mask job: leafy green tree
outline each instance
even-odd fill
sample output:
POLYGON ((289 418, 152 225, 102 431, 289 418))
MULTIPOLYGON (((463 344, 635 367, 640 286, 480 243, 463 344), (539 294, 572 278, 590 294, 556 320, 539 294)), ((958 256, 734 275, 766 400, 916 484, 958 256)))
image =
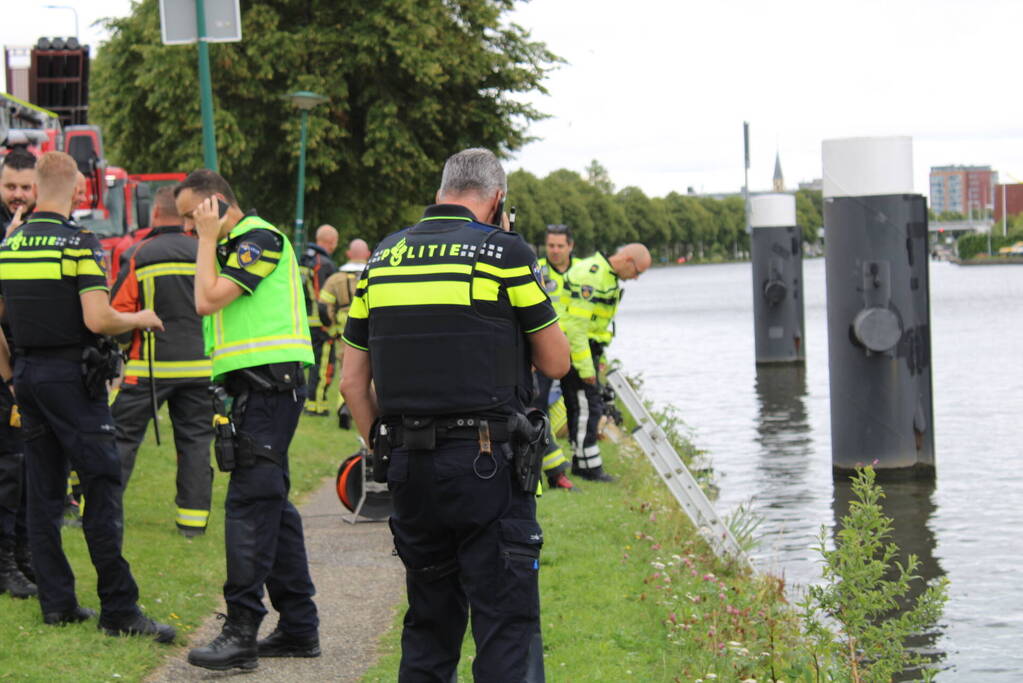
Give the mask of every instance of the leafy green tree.
POLYGON ((609 195, 615 193, 615 187, 610 177, 609 171, 598 161, 595 158, 586 169, 587 181, 601 192, 609 195))
MULTIPOLYGON (((484 146, 504 155, 529 141, 527 125, 543 116, 516 94, 543 90, 543 76, 559 59, 521 27, 501 21, 514 0, 382 0, 373 4, 348 0, 250 0, 242 4, 243 42, 210 45, 219 160, 222 172, 238 190, 246 206, 257 205, 262 215, 281 224, 290 223, 294 208, 300 117, 283 95, 302 88, 328 96, 330 101, 310 111, 307 173, 306 225, 331 222, 371 239, 393 230, 409 213, 409 206, 431 203, 444 158, 463 147, 484 146)), ((161 45, 158 0, 140 0, 128 16, 106 21, 111 38, 99 51, 93 67, 93 116, 104 127, 110 160, 132 171, 188 171, 201 166, 201 131, 195 48, 161 45)))
POLYGON ((797 225, 801 228, 804 242, 815 243, 819 240, 820 229, 823 225, 823 199, 821 191, 813 190, 797 190, 796 195, 796 205, 797 225))

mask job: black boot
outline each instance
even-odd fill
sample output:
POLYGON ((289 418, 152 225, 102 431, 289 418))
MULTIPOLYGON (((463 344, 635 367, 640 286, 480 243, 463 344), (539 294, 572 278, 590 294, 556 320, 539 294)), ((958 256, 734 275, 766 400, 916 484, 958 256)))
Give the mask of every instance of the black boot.
POLYGON ((258 657, 302 657, 306 658, 319 657, 321 652, 317 635, 301 638, 290 635, 281 629, 280 624, 267 638, 257 641, 258 657))
POLYGON ((32 556, 27 543, 16 543, 14 554, 16 562, 21 573, 30 581, 34 583, 35 579, 34 569, 32 567, 32 556))
POLYGON ((588 481, 601 482, 615 482, 616 478, 606 472, 602 466, 585 469, 573 464, 571 471, 573 476, 577 476, 588 481))
POLYGON ((105 620, 101 617, 97 627, 110 637, 126 636, 149 636, 159 643, 171 643, 176 636, 176 631, 172 626, 156 622, 140 612, 130 617, 118 620, 105 620))
POLYGON ((225 620, 221 633, 208 646, 192 649, 188 655, 188 662, 193 665, 219 671, 235 668, 249 670, 258 668, 258 655, 256 637, 261 617, 248 610, 229 606, 227 615, 217 615, 225 620))
POLYGON ((37 595, 38 591, 36 585, 27 579, 19 569, 14 556, 14 545, 13 540, 6 538, 0 541, 0 593, 9 592, 13 598, 24 599, 37 595))

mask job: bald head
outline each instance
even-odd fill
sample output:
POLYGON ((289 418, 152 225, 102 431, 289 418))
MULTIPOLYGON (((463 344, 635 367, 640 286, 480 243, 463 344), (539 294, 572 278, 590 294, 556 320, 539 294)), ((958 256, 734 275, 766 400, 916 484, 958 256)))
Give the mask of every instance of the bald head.
POLYGON ((40 157, 36 167, 37 205, 37 210, 44 211, 51 211, 66 216, 70 214, 75 193, 75 189, 78 172, 77 165, 72 157, 63 152, 46 152, 40 157))
POLYGON ((86 202, 88 198, 87 185, 87 180, 85 176, 81 171, 77 171, 76 174, 75 193, 73 202, 73 206, 76 207, 80 206, 86 202))
POLYGON ((328 224, 324 224, 317 229, 315 237, 316 244, 325 250, 328 254, 332 254, 336 250, 339 239, 338 231, 332 226, 328 224))
POLYGON ((366 241, 360 238, 356 238, 350 242, 346 254, 349 261, 367 262, 371 255, 370 250, 366 241))
POLYGON ((652 260, 648 250, 642 243, 630 243, 619 248, 608 260, 618 277, 623 280, 635 279, 650 267, 652 260))

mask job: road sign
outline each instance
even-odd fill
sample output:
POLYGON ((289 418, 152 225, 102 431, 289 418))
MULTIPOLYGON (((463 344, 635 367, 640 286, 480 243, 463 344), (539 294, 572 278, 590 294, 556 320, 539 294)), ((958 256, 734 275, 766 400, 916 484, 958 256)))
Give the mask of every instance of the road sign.
MULTIPOLYGON (((167 45, 196 43, 198 34, 196 8, 197 4, 196 0, 160 0, 160 7, 162 42, 167 45)), ((204 0, 205 32, 205 42, 236 42, 242 39, 239 0, 204 0)))

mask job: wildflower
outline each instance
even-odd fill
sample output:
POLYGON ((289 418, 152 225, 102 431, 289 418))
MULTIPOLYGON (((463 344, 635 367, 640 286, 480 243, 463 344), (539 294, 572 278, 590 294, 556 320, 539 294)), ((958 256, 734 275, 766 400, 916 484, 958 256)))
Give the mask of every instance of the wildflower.
POLYGON ((665 569, 665 564, 661 562, 657 561, 651 562, 652 566, 658 569, 665 569))
POLYGON ((706 581, 714 581, 716 578, 714 574, 712 573, 707 573, 701 578, 706 581))

